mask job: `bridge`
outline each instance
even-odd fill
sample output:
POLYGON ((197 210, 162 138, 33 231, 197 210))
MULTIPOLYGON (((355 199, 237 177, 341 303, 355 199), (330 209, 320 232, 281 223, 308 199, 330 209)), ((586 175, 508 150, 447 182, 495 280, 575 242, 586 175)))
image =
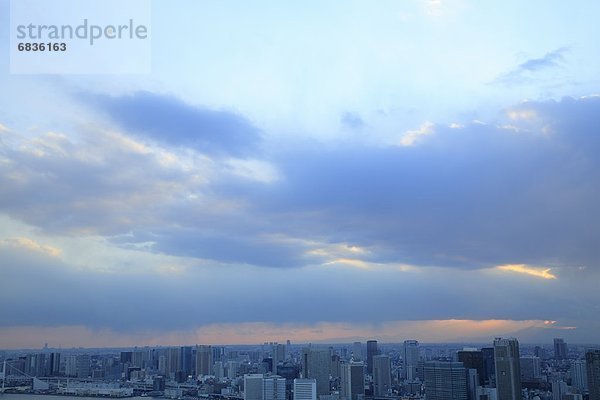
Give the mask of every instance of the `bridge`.
POLYGON ((26 387, 30 387, 34 390, 48 390, 50 386, 49 383, 28 374, 20 370, 13 365, 4 361, 3 364, 2 372, 0 372, 0 378, 2 381, 2 385, 0 389, 0 393, 4 393, 7 389, 6 385, 8 382, 15 383, 26 381, 31 381, 26 387))

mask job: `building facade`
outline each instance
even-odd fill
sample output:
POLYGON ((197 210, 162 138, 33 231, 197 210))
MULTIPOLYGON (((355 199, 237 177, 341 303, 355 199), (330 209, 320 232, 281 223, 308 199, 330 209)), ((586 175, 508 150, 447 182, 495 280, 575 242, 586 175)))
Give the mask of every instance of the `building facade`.
POLYGON ((425 390, 427 400, 468 400, 467 389, 467 375, 462 362, 449 362, 431 361, 424 364, 425 390))
POLYGON ((496 338, 494 342, 495 371, 498 400, 521 400, 521 383, 520 362, 519 345, 517 340, 513 338, 508 339, 496 338))

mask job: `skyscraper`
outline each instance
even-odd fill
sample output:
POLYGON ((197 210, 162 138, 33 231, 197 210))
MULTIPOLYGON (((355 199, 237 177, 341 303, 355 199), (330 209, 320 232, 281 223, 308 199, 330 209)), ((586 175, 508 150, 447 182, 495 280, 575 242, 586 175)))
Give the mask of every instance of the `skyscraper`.
POLYGON ((427 400, 467 400, 467 377, 465 369, 461 362, 449 362, 431 361, 424 363, 425 385, 425 389, 427 400))
POLYGON ((593 350, 588 350, 585 355, 586 362, 587 378, 589 394, 589 400, 600 400, 600 349, 595 349, 593 350))
POLYGON ((520 358, 520 363, 521 377, 522 381, 527 381, 529 382, 541 379, 541 362, 539 357, 531 356, 524 356, 520 358))
POLYGON ((329 348, 319 348, 311 346, 302 350, 303 378, 311 378, 316 380, 317 389, 317 396, 330 394, 329 379, 329 375, 331 364, 331 354, 329 348))
POLYGON ((182 346, 184 347, 180 347, 180 357, 179 355, 180 363, 180 370, 186 375, 190 375, 192 372, 192 347, 190 346, 182 346))
POLYGON ((386 355, 377 355, 373 357, 373 394, 376 396, 384 396, 388 394, 388 391, 391 387, 391 366, 390 357, 386 355))
POLYGON ((580 393, 588 390, 587 374, 586 365, 586 360, 575 360, 571 362, 570 375, 571 373, 572 386, 578 389, 580 393))
POLYGON ((563 400, 563 396, 568 393, 567 392, 567 383, 561 380, 559 381, 554 381, 551 383, 552 393, 552 399, 555 400, 563 400))
POLYGON ((179 348, 168 348, 166 352, 166 374, 173 377, 179 368, 180 362, 180 357, 179 348))
POLYGON ((372 375, 373 369, 373 358, 374 356, 379 354, 378 348, 378 344, 377 340, 371 340, 367 341, 367 372, 372 375))
POLYGON ((49 370, 50 368, 50 376, 58 376, 60 372, 60 353, 56 352, 54 352, 50 354, 49 370))
POLYGON ((465 368, 467 385, 467 398, 470 400, 477 400, 477 391, 479 387, 481 387, 479 379, 479 375, 477 369, 471 368, 465 368))
POLYGON ((558 360, 566 359, 568 355, 568 350, 567 345, 564 340, 565 339, 559 338, 554 338, 554 358, 558 360))
POLYGON ((474 369, 477 371, 478 379, 479 386, 484 386, 485 380, 485 373, 483 353, 482 351, 474 349, 464 349, 457 352, 458 361, 463 363, 465 369, 474 369))
POLYGON ((483 357, 484 369, 484 380, 483 378, 485 384, 491 384, 495 379, 495 368, 494 351, 494 347, 486 347, 481 349, 483 357))
POLYGON ((282 377, 277 375, 274 375, 263 378, 263 400, 285 400, 286 396, 286 380, 282 377))
POLYGON ((517 340, 513 338, 507 339, 495 338, 494 343, 495 371, 498 400, 521 400, 521 387, 520 364, 519 345, 517 340))
POLYGON ((296 378, 293 382, 293 400, 317 400, 316 389, 316 379, 300 379, 296 378))
POLYGON ((263 400, 263 374, 248 374, 244 376, 244 400, 263 400))
POLYGON ((403 378, 407 380, 413 380, 417 379, 417 367, 419 360, 419 345, 417 340, 404 340, 403 354, 404 366, 403 378))
POLYGON ((282 362, 285 361, 286 355, 286 346, 283 344, 274 343, 272 346, 272 355, 274 367, 274 371, 276 371, 275 365, 276 366, 278 362, 282 362))
POLYGON ((365 393, 364 388, 364 362, 350 362, 342 365, 341 388, 340 393, 342 400, 359 400, 363 398, 365 393))
POLYGON ((238 369, 239 365, 239 361, 228 361, 227 364, 227 377, 230 379, 235 379, 237 376, 238 369))
POLYGON ((76 355, 76 359, 77 377, 80 378, 88 378, 91 374, 91 369, 90 371, 91 364, 91 360, 90 355, 86 354, 76 355))
POLYGON ((225 375, 224 370, 224 365, 222 361, 218 361, 214 363, 213 367, 214 375, 217 380, 221 380, 223 379, 225 375))
POLYGON ((340 356, 336 354, 332 354, 331 359, 330 375, 335 379, 341 377, 341 361, 340 356))
POLYGON ((198 376, 207 375, 211 375, 212 365, 212 349, 210 345, 198 345, 196 351, 196 375, 198 376))
POLYGON ((352 357, 354 361, 361 361, 363 360, 362 343, 360 342, 354 342, 353 344, 352 357))

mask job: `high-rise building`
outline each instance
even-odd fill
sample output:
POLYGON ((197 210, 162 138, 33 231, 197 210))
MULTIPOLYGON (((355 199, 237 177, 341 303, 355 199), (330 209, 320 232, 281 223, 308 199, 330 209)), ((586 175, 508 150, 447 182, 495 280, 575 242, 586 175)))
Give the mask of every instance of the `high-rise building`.
POLYGON ((317 387, 317 396, 330 394, 329 376, 331 365, 331 353, 329 348, 310 347, 302 349, 302 359, 303 377, 308 378, 315 379, 317 387))
POLYGON ((286 381, 283 377, 276 375, 272 375, 264 378, 263 381, 263 400, 286 400, 286 381))
POLYGON ((390 357, 386 355, 377 355, 373 357, 373 394, 376 396, 386 396, 391 388, 391 364, 390 357))
POLYGON ((589 394, 589 400, 600 400, 600 349, 595 349, 593 350, 588 350, 585 355, 586 365, 587 378, 589 394))
POLYGON ((277 366, 277 363, 285 361, 286 357, 286 346, 283 344, 274 343, 272 346, 272 352, 273 364, 277 366))
POLYGON ((477 389, 481 386, 479 380, 479 375, 476 369, 472 368, 465 368, 466 373, 467 389, 467 396, 468 400, 477 400, 477 389))
POLYGON ((541 362, 539 357, 533 356, 521 356, 520 359, 520 363, 521 377, 522 381, 532 382, 541 379, 541 362))
POLYGON ((341 377, 341 361, 340 356, 336 354, 332 354, 331 358, 331 362, 330 375, 335 379, 341 377))
POLYGON ((566 359, 568 356, 568 352, 567 343, 561 338, 554 338, 554 358, 558 360, 566 359))
POLYGON ((482 351, 474 349, 464 349, 457 352, 458 361, 463 363, 465 369, 474 369, 477 371, 478 379, 479 386, 484 386, 485 382, 485 373, 483 353, 482 351))
POLYGON ((263 384, 263 374, 248 374, 244 376, 244 400, 263 400, 264 391, 263 384))
POLYGON ((79 378, 88 378, 91 374, 91 369, 90 371, 91 364, 91 360, 90 355, 84 354, 80 355, 76 355, 76 363, 77 375, 75 375, 79 378))
POLYGON ((302 379, 296 378, 293 382, 293 400, 317 400, 316 389, 316 379, 302 379))
POLYGON ((142 350, 138 350, 137 348, 132 352, 131 361, 131 366, 136 367, 143 368, 145 367, 145 363, 148 359, 148 355, 147 351, 142 350))
POLYGON ((179 355, 180 363, 180 370, 186 375, 191 375, 193 369, 192 350, 192 346, 181 346, 180 349, 180 357, 179 355))
POLYGON ((361 361, 363 360, 362 343, 360 342, 354 342, 353 344, 352 357, 354 361, 361 361))
POLYGON ((364 381, 365 371, 364 362, 351 362, 346 364, 342 364, 341 388, 340 393, 342 400, 361 400, 365 394, 365 386, 364 381))
POLYGON ((180 350, 178 347, 168 348, 166 354, 166 374, 173 378, 177 372, 180 368, 180 350))
POLYGON ((235 379, 237 376, 238 369, 239 363, 238 361, 228 361, 227 364, 227 377, 230 379, 235 379))
POLYGON ((551 385, 552 389, 552 399, 555 400, 563 400, 563 396, 568 393, 567 392, 568 388, 566 382, 562 381, 553 381, 551 385))
POLYGON ((75 355, 67 355, 65 358, 65 376, 70 377, 76 377, 77 375, 77 356, 75 355))
POLYGON ((221 346, 212 346, 212 359, 213 363, 217 361, 224 361, 225 357, 225 347, 221 346))
POLYGON ((167 373, 167 361, 166 355, 162 354, 158 356, 158 372, 163 375, 167 373))
POLYGON ((47 375, 47 367, 46 369, 47 361, 46 354, 42 353, 37 354, 27 354, 25 358, 25 367, 24 372, 29 375, 39 377, 47 375))
POLYGON ((224 365, 222 361, 218 361, 214 363, 213 367, 215 379, 220 380, 222 380, 224 377, 224 365))
POLYGON ((260 366, 259 367, 259 372, 262 373, 267 373, 271 372, 273 373, 277 372, 273 370, 273 358, 269 357, 267 358, 263 358, 263 359, 260 366))
POLYGON ((133 352, 131 351, 125 351, 120 353, 120 360, 121 364, 131 363, 132 361, 133 356, 133 352))
POLYGON ((570 370, 572 386, 578 389, 580 393, 588 390, 587 374, 586 365, 586 360, 573 360, 571 363, 570 370))
POLYGON ((430 361, 424 363, 425 391, 427 400, 467 400, 467 377, 465 369, 461 362, 450 362, 430 361))
POLYGON ((496 338, 494 341, 494 348, 495 370, 498 400, 521 400, 521 385, 520 362, 519 345, 517 340, 513 338, 507 339, 496 338))
POLYGON ((403 355, 404 367, 403 378, 410 381, 417 379, 417 368, 419 360, 419 345, 417 340, 405 340, 403 348, 403 355))
POLYGON ((54 352, 50 354, 49 366, 49 370, 50 376, 59 376, 60 372, 60 353, 56 352, 54 352))
POLYGON ((494 351, 494 347, 486 347, 481 349, 483 357, 484 367, 484 384, 490 384, 495 381, 495 368, 494 351))
POLYGON ((374 356, 379 354, 378 345, 378 344, 377 340, 368 340, 367 343, 367 372, 368 374, 372 374, 373 370, 373 358, 374 356))
POLYGON ((198 345, 196 351, 196 375, 199 376, 207 375, 211 375, 212 369, 212 349, 210 345, 198 345))

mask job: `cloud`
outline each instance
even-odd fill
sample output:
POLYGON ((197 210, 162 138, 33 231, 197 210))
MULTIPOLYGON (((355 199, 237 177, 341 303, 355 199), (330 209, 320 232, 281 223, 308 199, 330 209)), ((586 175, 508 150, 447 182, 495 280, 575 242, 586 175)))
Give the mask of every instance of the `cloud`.
POLYGON ((517 135, 512 131, 491 125, 469 124, 453 129, 438 126, 434 135, 418 145, 398 148, 350 147, 322 148, 318 151, 296 147, 293 152, 285 153, 277 163, 285 180, 265 193, 249 191, 250 203, 263 206, 261 213, 294 215, 295 236, 309 236, 315 232, 333 242, 346 242, 373 249, 368 261, 473 268, 486 268, 492 265, 524 263, 534 265, 591 265, 600 261, 589 238, 597 234, 587 218, 595 217, 594 205, 600 198, 599 190, 592 182, 599 178, 597 157, 593 155, 600 144, 594 131, 600 104, 596 99, 567 99, 557 102, 528 102, 510 109, 520 115, 536 115, 535 121, 519 119, 511 122, 527 133, 517 135))
POLYGON ((564 53, 569 51, 569 47, 562 47, 553 51, 546 53, 543 57, 539 58, 530 59, 520 64, 517 68, 518 70, 527 71, 537 71, 548 68, 556 67, 560 65, 560 62, 564 61, 564 53))
POLYGON ((359 114, 350 112, 347 112, 342 115, 341 119, 341 123, 345 126, 354 129, 358 129, 363 127, 366 125, 364 121, 359 114))
POLYGON ((543 57, 529 59, 519 65, 512 70, 499 76, 494 82, 509 86, 524 84, 529 83, 533 80, 538 79, 540 73, 560 67, 565 62, 565 54, 570 51, 570 47, 561 47, 545 54, 543 57))
POLYGON ((61 250, 55 247, 38 243, 30 238, 22 237, 18 237, 16 238, 0 239, 0 247, 4 246, 11 247, 21 248, 29 250, 46 254, 52 256, 58 256, 61 254, 61 250))
POLYGON ((192 147, 200 152, 212 154, 242 156, 255 153, 261 141, 259 130, 243 117, 231 111, 213 110, 192 106, 175 97, 148 92, 140 91, 130 95, 118 96, 112 96, 96 94, 83 94, 79 97, 86 103, 107 113, 109 117, 123 129, 169 145, 192 147))
POLYGON ((592 286, 599 277, 596 237, 600 236, 597 205, 600 201, 597 127, 600 123, 600 97, 543 102, 527 102, 506 108, 504 116, 487 124, 463 122, 452 127, 436 124, 435 134, 411 146, 317 145, 297 142, 292 146, 282 144, 255 161, 207 155, 190 148, 147 142, 123 132, 87 128, 76 137, 58 132, 23 137, 14 132, 10 141, 0 143, 2 161, 0 211, 29 228, 5 230, 1 254, 0 326, 81 326, 127 332, 143 329, 160 331, 162 325, 186 332, 209 324, 262 322, 313 324, 324 321, 355 324, 407 320, 557 320, 563 327, 577 326, 580 332, 598 315, 598 293, 592 286), (201 304, 216 304, 192 320, 201 304), (520 265, 521 269, 497 270, 498 265, 520 265), (538 277, 556 276, 561 279, 523 279, 533 273, 538 277), (370 294, 357 303, 356 292, 370 294), (333 314, 320 306, 326 303, 337 311, 333 314), (51 255, 50 248, 61 249, 60 257, 51 255), (15 305, 9 300, 17 296, 22 300, 15 305), (94 256, 82 256, 92 247, 94 256), (411 308, 396 307, 410 301, 411 308))
MULTIPOLYGON (((48 327, 80 325, 98 330, 109 329, 124 335, 147 330, 158 336, 174 331, 187 331, 213 324, 236 324, 269 321, 275 324, 313 324, 323 321, 357 324, 404 320, 458 319, 565 320, 571 313, 571 308, 584 310, 583 317, 588 318, 596 312, 586 304, 598 302, 598 294, 592 290, 588 296, 575 296, 567 288, 574 283, 568 279, 549 281, 550 285, 537 285, 509 274, 491 276, 488 270, 469 271, 446 268, 395 268, 383 265, 374 265, 369 268, 349 268, 345 263, 289 269, 267 269, 245 265, 225 265, 193 263, 190 259, 173 259, 154 270, 149 262, 146 269, 127 271, 121 273, 74 264, 66 260, 67 252, 61 258, 19 247, 0 246, 0 256, 3 260, 0 296, 0 327, 33 325, 48 327), (356 291, 370 294, 356 303, 356 291), (396 307, 407 302, 413 305, 409 308, 396 307), (325 302, 329 308, 320 307, 325 302)), ((581 272, 572 275, 584 294, 597 280, 584 278, 581 272)), ((122 259, 130 263, 140 257, 138 250, 128 250, 122 259)))
POLYGON ((430 122, 426 122, 417 130, 411 130, 406 132, 402 137, 400 141, 400 146, 411 146, 415 144, 420 138, 424 136, 434 134, 434 124, 430 122))
MULTIPOLYGON (((15 136, 12 144, 0 145, 0 150, 6 160, 0 179, 4 191, 0 203, 0 207, 11 216, 49 231, 73 234, 106 234, 127 232, 133 225, 150 221, 157 216, 148 214, 148 205, 158 208, 172 200, 170 193, 181 191, 186 183, 191 188, 202 185, 201 173, 187 175, 179 164, 171 165, 164 160, 168 152, 156 149, 151 150, 142 144, 115 132, 90 131, 80 141, 53 132, 31 138, 15 136)), ((210 171, 208 167, 202 173, 209 175, 210 171)))
MULTIPOLYGON (((506 109, 506 119, 491 124, 465 123, 451 127, 436 125, 436 134, 411 146, 357 146, 347 143, 341 146, 283 145, 259 159, 212 158, 190 149, 176 149, 145 143, 116 131, 89 130, 78 141, 58 132, 28 138, 15 139, 0 148, 7 163, 0 176, 4 193, 0 205, 5 213, 45 231, 74 235, 102 235, 116 245, 148 251, 217 262, 283 268, 317 265, 343 258, 378 264, 481 268, 509 264, 545 265, 549 267, 595 265, 599 260, 593 244, 595 205, 599 200, 597 151, 600 141, 595 133, 600 109, 599 97, 543 102, 526 102, 506 109), (317 251, 343 245, 367 249, 368 253, 327 255, 317 251)), ((432 131, 432 124, 425 124, 416 137, 432 131)))
POLYGON ((496 267, 498 270, 518 273, 532 276, 544 279, 557 279, 556 275, 552 274, 550 268, 544 268, 534 267, 528 266, 524 264, 516 264, 514 265, 504 265, 496 267))

